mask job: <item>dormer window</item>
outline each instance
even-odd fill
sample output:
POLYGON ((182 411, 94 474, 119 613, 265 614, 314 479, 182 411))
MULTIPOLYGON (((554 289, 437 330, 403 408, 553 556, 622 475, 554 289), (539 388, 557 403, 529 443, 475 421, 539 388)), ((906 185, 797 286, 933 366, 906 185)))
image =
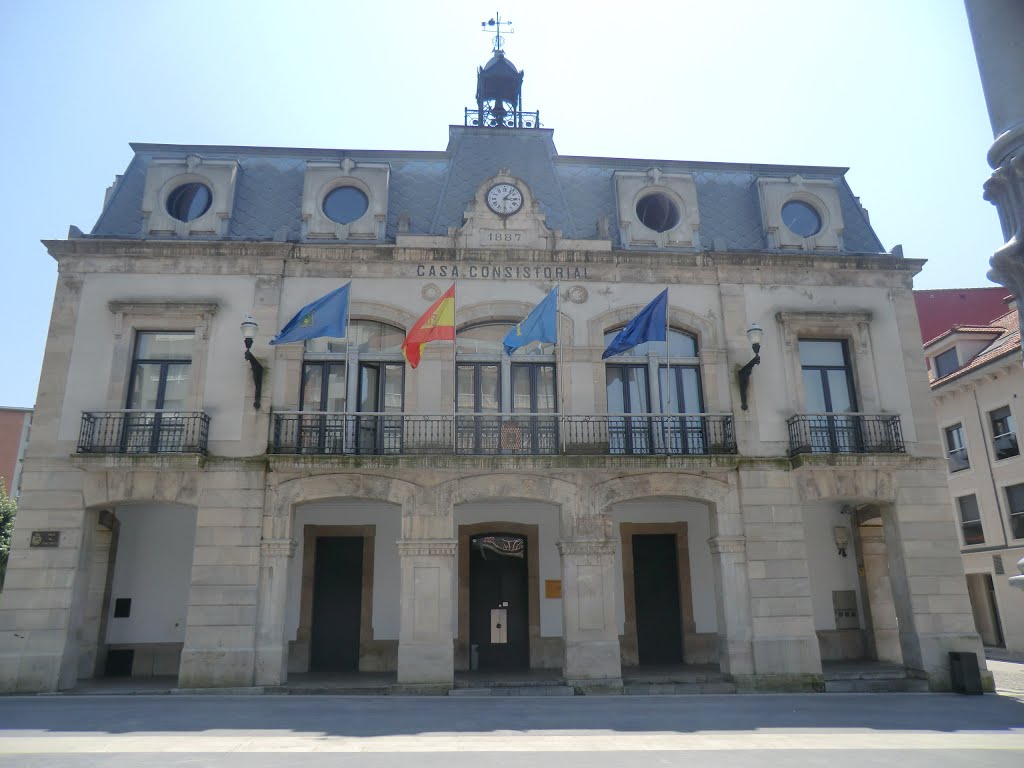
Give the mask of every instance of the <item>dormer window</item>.
POLYGON ((935 372, 936 378, 942 378, 954 372, 960 367, 957 355, 956 347, 953 347, 934 357, 935 372))

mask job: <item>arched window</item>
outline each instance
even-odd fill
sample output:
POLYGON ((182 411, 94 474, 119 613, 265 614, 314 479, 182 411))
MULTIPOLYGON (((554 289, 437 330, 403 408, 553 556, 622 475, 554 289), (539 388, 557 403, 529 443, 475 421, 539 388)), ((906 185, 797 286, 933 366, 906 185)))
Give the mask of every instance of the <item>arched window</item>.
POLYGON ((456 372, 457 450, 461 453, 554 453, 557 449, 557 387, 554 345, 535 342, 518 349, 510 356, 505 354, 502 343, 507 333, 515 327, 515 323, 488 321, 458 329, 456 336, 457 363, 456 372))
POLYGON ((400 453, 401 449, 405 366, 400 352, 405 333, 403 328, 372 320, 350 320, 346 339, 319 338, 306 341, 300 395, 300 411, 320 414, 315 417, 302 417, 300 445, 309 452, 332 453, 400 453))
MULTIPOLYGON (((704 453, 707 440, 705 419, 691 415, 704 413, 697 336, 679 329, 669 328, 667 351, 665 342, 646 342, 607 360, 605 367, 611 449, 613 453, 704 453), (633 414, 644 415, 638 419, 633 414)), ((605 331, 604 339, 606 346, 618 334, 620 327, 605 331)))

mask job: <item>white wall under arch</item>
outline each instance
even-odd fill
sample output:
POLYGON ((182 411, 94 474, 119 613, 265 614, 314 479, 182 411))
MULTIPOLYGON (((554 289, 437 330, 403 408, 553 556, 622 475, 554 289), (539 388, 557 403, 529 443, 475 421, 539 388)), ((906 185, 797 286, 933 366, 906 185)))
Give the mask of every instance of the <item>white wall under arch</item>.
POLYGON ((710 519, 708 506, 700 502, 681 498, 647 498, 617 503, 610 509, 616 540, 616 620, 618 633, 623 635, 625 620, 624 589, 622 565, 622 544, 619 527, 621 523, 655 523, 686 522, 691 576, 691 589, 696 633, 717 633, 717 619, 711 553, 707 542, 710 537, 710 519))
POLYGON ((854 590, 857 594, 858 613, 860 626, 864 627, 864 611, 859 585, 854 547, 854 531, 850 530, 850 516, 841 514, 841 504, 833 502, 808 504, 804 509, 804 521, 805 543, 816 630, 832 630, 836 628, 832 592, 842 590, 854 590), (838 553, 834 532, 835 527, 845 527, 849 532, 849 543, 845 559, 838 553))
POLYGON ((135 503, 118 506, 115 511, 119 528, 107 628, 107 643, 112 644, 165 643, 184 642, 196 524, 196 509, 187 506, 165 503, 135 503), (130 617, 113 618, 116 598, 131 598, 130 617))
MULTIPOLYGON (((538 558, 538 594, 529 596, 531 600, 538 600, 540 607, 540 636, 562 636, 562 599, 545 598, 543 593, 545 580, 561 580, 561 563, 556 544, 559 534, 559 506, 536 501, 499 499, 464 503, 454 506, 455 530, 460 525, 503 521, 524 524, 534 524, 538 526, 538 542, 540 551, 531 555, 538 558)), ((458 605, 457 584, 453 584, 453 604, 458 605)), ((457 610, 453 619, 453 632, 457 635, 457 610)))
POLYGON ((286 625, 286 639, 295 641, 299 623, 302 574, 304 555, 304 525, 375 525, 372 620, 374 640, 397 640, 399 636, 400 610, 400 566, 397 542, 401 537, 401 509, 398 505, 380 501, 357 499, 338 499, 302 504, 295 508, 294 535, 297 545, 289 567, 286 625))

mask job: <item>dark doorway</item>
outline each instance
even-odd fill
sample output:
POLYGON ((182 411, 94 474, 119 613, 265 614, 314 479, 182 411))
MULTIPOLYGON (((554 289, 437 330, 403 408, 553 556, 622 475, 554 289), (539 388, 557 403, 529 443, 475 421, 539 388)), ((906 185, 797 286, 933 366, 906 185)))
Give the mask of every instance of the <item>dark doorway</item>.
POLYGON ((318 537, 316 541, 310 659, 310 671, 352 671, 358 669, 363 565, 363 537, 318 537))
POLYGON ((682 664, 683 658, 676 534, 644 534, 632 536, 634 576, 635 610, 639 663, 644 665, 659 664, 682 664))
POLYGON ((525 536, 489 534, 472 537, 470 541, 470 583, 469 587, 470 625, 470 666, 472 670, 475 650, 476 668, 482 671, 520 670, 529 668, 529 625, 527 549, 525 536))

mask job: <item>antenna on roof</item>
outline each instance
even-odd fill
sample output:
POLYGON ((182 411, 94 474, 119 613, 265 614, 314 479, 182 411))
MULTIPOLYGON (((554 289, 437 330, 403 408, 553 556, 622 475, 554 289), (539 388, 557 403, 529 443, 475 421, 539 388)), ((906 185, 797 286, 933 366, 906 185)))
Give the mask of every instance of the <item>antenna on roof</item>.
POLYGON ((497 53, 502 51, 505 40, 502 34, 503 30, 506 34, 514 34, 514 30, 510 21, 502 21, 498 12, 494 17, 486 21, 481 22, 482 31, 490 33, 494 31, 493 44, 493 52, 497 53))

